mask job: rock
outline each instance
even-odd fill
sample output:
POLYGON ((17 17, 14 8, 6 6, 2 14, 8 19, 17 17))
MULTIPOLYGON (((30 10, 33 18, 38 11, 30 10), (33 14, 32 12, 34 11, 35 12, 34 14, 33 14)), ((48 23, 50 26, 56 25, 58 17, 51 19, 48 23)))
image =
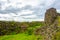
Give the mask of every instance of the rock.
POLYGON ((36 30, 36 34, 40 34, 44 36, 45 36, 44 39, 45 40, 52 40, 52 39, 55 34, 60 28, 58 28, 58 19, 57 19, 59 15, 60 17, 60 13, 57 13, 56 9, 55 8, 51 8, 47 10, 45 14, 45 18, 44 23, 45 25, 44 26, 39 28, 36 30))
POLYGON ((55 8, 51 8, 47 10, 45 14, 45 20, 44 21, 45 25, 42 27, 37 29, 36 31, 38 34, 39 30, 41 34, 45 31, 48 31, 45 29, 49 29, 52 24, 55 25, 56 25, 57 22, 55 22, 56 16, 57 18, 57 13, 55 8), (43 31, 42 32, 42 30, 43 30, 43 31))
POLYGON ((24 32, 26 31, 29 26, 27 24, 23 24, 22 26, 21 24, 21 31, 24 32))
POLYGON ((51 25, 53 23, 57 16, 57 13, 55 8, 51 8, 47 10, 45 14, 45 25, 51 25))

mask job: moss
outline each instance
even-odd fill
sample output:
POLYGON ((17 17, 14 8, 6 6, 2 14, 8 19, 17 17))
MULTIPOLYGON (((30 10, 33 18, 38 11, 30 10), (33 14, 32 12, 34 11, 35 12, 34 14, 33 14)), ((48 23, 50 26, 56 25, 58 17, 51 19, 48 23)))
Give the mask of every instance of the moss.
POLYGON ((58 22, 58 26, 60 26, 60 16, 57 17, 58 22))
POLYGON ((53 36, 53 40, 60 40, 60 32, 58 32, 53 36))

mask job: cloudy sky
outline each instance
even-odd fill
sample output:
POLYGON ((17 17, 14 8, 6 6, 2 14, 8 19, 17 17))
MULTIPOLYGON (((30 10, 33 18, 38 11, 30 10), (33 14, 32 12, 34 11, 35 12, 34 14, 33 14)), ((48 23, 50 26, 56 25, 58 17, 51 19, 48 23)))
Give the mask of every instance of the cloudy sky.
POLYGON ((43 21, 44 19, 44 17, 46 9, 53 7, 56 8, 59 13, 60 9, 60 0, 0 0, 0 20, 11 21, 12 21, 12 20, 21 22, 24 21, 43 21))

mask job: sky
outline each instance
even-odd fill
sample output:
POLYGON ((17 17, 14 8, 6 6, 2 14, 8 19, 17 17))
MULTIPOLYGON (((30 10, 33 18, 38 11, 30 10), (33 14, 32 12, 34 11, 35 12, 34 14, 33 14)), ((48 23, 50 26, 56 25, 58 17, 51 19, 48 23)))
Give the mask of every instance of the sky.
POLYGON ((60 0, 0 0, 0 20, 5 21, 16 21, 20 22, 29 21, 44 21, 44 17, 46 10, 52 7, 56 8, 59 13, 60 9, 60 0))

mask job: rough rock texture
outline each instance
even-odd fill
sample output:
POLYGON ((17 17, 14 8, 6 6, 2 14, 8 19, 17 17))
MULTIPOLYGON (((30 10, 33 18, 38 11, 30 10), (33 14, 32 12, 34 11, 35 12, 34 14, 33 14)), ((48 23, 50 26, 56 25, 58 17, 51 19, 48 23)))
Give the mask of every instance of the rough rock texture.
POLYGON ((51 8, 47 10, 45 14, 45 24, 47 25, 51 25, 55 20, 57 16, 57 13, 55 8, 51 8))
POLYGON ((45 29, 46 33, 44 35, 46 36, 44 40, 52 40, 53 35, 55 35, 55 34, 58 30, 58 25, 57 27, 58 21, 59 20, 56 20, 58 15, 60 15, 59 13, 57 13, 55 8, 51 8, 47 10, 45 16, 45 21, 46 31, 45 29))
POLYGON ((44 36, 44 40, 52 40, 53 37, 58 30, 59 27, 57 25, 58 23, 57 16, 60 16, 60 14, 56 12, 56 9, 55 8, 51 8, 47 10, 45 14, 45 19, 44 24, 46 24, 42 27, 37 29, 36 32, 36 33, 40 34, 44 36))

